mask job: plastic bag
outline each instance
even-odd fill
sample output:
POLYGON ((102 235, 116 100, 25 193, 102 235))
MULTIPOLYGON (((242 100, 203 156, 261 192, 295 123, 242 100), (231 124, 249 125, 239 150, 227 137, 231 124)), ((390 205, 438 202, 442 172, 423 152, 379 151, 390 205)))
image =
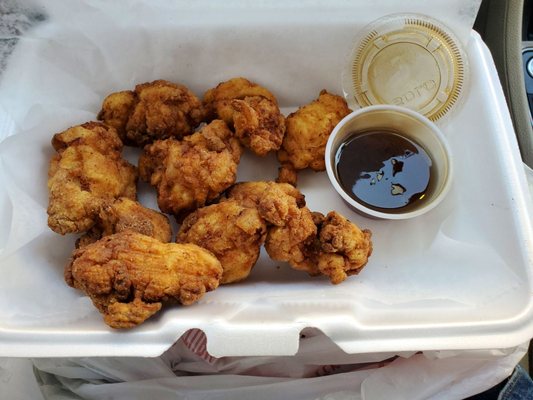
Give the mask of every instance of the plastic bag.
POLYGON ((527 344, 506 350, 459 352, 429 352, 398 356, 391 354, 350 355, 343 352, 323 334, 315 330, 306 330, 297 355, 288 357, 231 357, 213 358, 205 350, 205 336, 200 331, 192 330, 159 358, 115 358, 35 359, 31 362, 21 362, 19 366, 22 373, 6 370, 5 366, 17 364, 12 360, 0 359, 0 392, 5 399, 35 399, 35 384, 29 377, 32 365, 44 399, 49 400, 80 399, 205 399, 238 399, 271 400, 280 399, 367 400, 403 399, 414 400, 421 399, 445 400, 462 399, 490 388, 509 376, 515 366, 527 351, 527 344))

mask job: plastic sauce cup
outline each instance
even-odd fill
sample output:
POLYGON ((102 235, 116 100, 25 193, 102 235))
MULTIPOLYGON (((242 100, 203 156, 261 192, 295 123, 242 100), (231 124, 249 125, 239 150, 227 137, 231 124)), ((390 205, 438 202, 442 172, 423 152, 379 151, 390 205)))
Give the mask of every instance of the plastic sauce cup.
POLYGON ((372 218, 401 220, 419 216, 429 211, 438 205, 449 191, 453 172, 451 152, 448 143, 439 128, 427 118, 417 112, 403 107, 392 105, 377 105, 365 107, 353 112, 340 121, 331 133, 326 146, 325 157, 326 170, 333 187, 352 209, 359 213, 372 218), (370 208, 353 198, 341 185, 337 174, 336 155, 340 146, 349 139, 359 134, 367 133, 372 131, 390 131, 416 143, 426 151, 432 161, 430 182, 424 198, 405 207, 394 209, 383 209, 377 210, 370 208))

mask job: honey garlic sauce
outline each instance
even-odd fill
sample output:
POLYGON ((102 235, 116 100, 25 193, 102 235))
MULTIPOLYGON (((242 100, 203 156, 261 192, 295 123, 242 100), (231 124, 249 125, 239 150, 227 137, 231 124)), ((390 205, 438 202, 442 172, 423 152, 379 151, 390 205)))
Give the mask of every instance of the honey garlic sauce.
POLYGON ((424 199, 427 190, 430 182, 432 161, 424 149, 416 143, 396 133, 387 131, 372 131, 351 135, 347 139, 337 150, 335 160, 338 179, 341 185, 350 196, 367 207, 375 210, 388 209, 399 209, 424 199))

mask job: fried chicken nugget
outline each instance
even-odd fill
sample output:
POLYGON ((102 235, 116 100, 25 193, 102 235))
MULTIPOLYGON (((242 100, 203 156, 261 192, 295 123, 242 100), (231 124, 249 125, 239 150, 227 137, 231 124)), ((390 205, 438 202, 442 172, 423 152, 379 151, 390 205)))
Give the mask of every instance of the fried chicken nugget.
POLYGON ((313 220, 313 216, 311 212, 307 207, 303 207, 295 212, 288 218, 283 226, 273 226, 268 229, 265 245, 266 251, 273 260, 287 262, 295 269, 305 271, 312 275, 317 275, 319 272, 309 251, 311 249, 317 234, 317 228, 313 220))
POLYGON ((236 201, 243 207, 255 208, 267 223, 267 233, 265 241, 265 248, 272 260, 288 262, 294 269, 308 272, 311 276, 322 275, 328 276, 333 285, 342 282, 347 276, 356 274, 365 266, 372 251, 371 234, 369 230, 361 230, 337 212, 332 211, 325 217, 320 213, 310 211, 305 205, 305 197, 291 184, 260 181, 238 183, 229 189, 221 201, 236 201))
POLYGON ((257 209, 262 218, 266 220, 269 225, 266 238, 265 247, 270 257, 275 260, 289 262, 293 268, 316 274, 320 274, 317 268, 310 259, 308 252, 309 245, 316 239, 317 229, 312 213, 305 205, 305 198, 297 189, 287 183, 263 182, 245 182, 234 185, 226 194, 227 198, 238 202, 243 206, 257 209))
POLYGON ((94 243, 74 251, 72 261, 65 270, 65 280, 71 286, 85 292, 104 317, 104 321, 112 328, 130 328, 140 324, 160 310, 163 304, 177 302, 187 306, 197 301, 207 292, 217 288, 223 271, 220 263, 212 253, 193 244, 162 243, 154 238, 131 231, 125 231, 105 237, 94 243))
POLYGON ((174 214, 179 219, 195 209, 203 206, 217 197, 226 189, 234 183, 236 179, 237 166, 240 160, 241 150, 238 140, 234 138, 232 133, 224 122, 220 120, 214 120, 200 131, 179 141, 171 139, 157 141, 150 145, 146 146, 139 160, 139 169, 141 178, 157 188, 158 196, 158 205, 163 212, 174 214))
POLYGON ((282 143, 285 132, 285 117, 281 114, 277 105, 268 99, 260 97, 247 97, 242 100, 233 100, 231 104, 234 110, 233 119, 233 124, 236 135, 243 145, 251 150, 257 155, 264 156, 271 151, 275 151, 279 149, 282 143))
POLYGON ((318 225, 318 240, 320 247, 317 262, 319 271, 324 275, 328 276, 333 284, 337 284, 343 281, 350 275, 358 274, 367 263, 372 251, 371 230, 362 230, 338 213, 332 210, 318 225))
POLYGON ((284 226, 289 218, 298 213, 299 209, 305 206, 305 199, 304 195, 291 185, 284 183, 280 183, 264 181, 258 181, 256 182, 245 182, 237 183, 228 190, 226 194, 226 198, 235 200, 244 207, 256 208, 261 216, 270 224, 280 226, 284 226))
POLYGON ((204 96, 204 104, 211 118, 219 118, 225 121, 230 127, 234 128, 236 136, 242 144, 259 156, 263 156, 280 148, 285 132, 285 119, 279 109, 276 98, 265 88, 244 78, 235 78, 221 83, 215 88, 208 90, 204 96))
POLYGON ((115 130, 100 123, 94 122, 89 122, 78 126, 75 126, 55 135, 52 140, 52 144, 58 153, 50 160, 48 175, 49 204, 48 209, 48 225, 54 231, 61 234, 84 232, 91 228, 103 203, 120 197, 135 198, 137 174, 136 168, 121 158, 122 144, 115 130))
POLYGON ((231 126, 233 119, 233 108, 231 105, 232 100, 240 99, 241 100, 247 97, 259 97, 266 98, 277 106, 277 101, 274 95, 265 88, 242 77, 238 77, 218 84, 215 88, 209 89, 204 95, 203 102, 210 118, 218 118, 224 120, 227 124, 231 126))
POLYGON ((297 172, 291 164, 286 163, 279 167, 278 170, 278 176, 276 180, 276 182, 281 183, 287 183, 295 187, 296 187, 297 183, 297 172))
POLYGON ((212 252, 221 263, 224 272, 220 283, 225 284, 240 281, 248 277, 260 254, 260 247, 264 242, 266 234, 266 225, 256 209, 243 207, 235 201, 231 200, 201 208, 188 215, 183 222, 177 237, 177 243, 193 243, 212 252))
POLYGON ((290 164, 297 170, 308 168, 322 172, 325 168, 325 149, 327 141, 332 131, 339 121, 351 112, 345 100, 341 97, 322 90, 318 98, 309 104, 299 108, 296 112, 289 115, 286 120, 286 133, 281 148, 278 152, 278 159, 282 164, 290 164))
POLYGON ((113 202, 107 202, 103 204, 97 216, 95 226, 77 241, 76 247, 82 247, 94 242, 105 236, 120 232, 127 230, 131 230, 154 238, 162 242, 167 243, 171 241, 172 233, 168 218, 163 214, 143 206, 139 203, 133 200, 124 197, 118 199, 113 202))
POLYGON ((272 258, 279 261, 287 261, 295 269, 308 272, 311 276, 322 275, 328 276, 332 284, 342 283, 349 275, 358 274, 367 263, 372 251, 371 232, 367 230, 361 230, 354 224, 333 210, 325 217, 319 213, 313 213, 312 218, 315 228, 313 234, 307 217, 293 222, 284 227, 274 227, 269 230, 265 245, 267 251, 272 258))
POLYGON ((115 128, 125 143, 140 147, 157 139, 175 138, 180 139, 187 135, 192 134, 195 128, 206 119, 206 112, 201 102, 186 86, 163 80, 157 80, 152 82, 137 85, 134 91, 123 91, 110 94, 104 100, 101 110, 98 115, 98 119, 115 128))
POLYGON ((138 101, 138 95, 133 91, 128 90, 126 91, 121 91, 109 94, 104 100, 100 111, 97 116, 97 119, 103 121, 106 125, 114 127, 124 143, 129 144, 126 132, 126 127, 131 114, 132 114, 134 108, 138 101))
POLYGON ((71 127, 65 131, 55 134, 51 141, 52 146, 59 154, 70 146, 87 146, 92 148, 100 153, 105 155, 110 154, 115 155, 116 152, 121 152, 123 145, 116 131, 98 122, 87 122, 83 124, 71 127))

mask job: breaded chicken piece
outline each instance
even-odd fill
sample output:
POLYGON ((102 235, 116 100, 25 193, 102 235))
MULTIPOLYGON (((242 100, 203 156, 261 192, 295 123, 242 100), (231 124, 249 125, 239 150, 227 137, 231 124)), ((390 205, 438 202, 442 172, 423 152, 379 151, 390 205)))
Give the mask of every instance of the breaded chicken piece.
POLYGON ((183 222, 177 237, 177 243, 193 243, 212 252, 221 263, 224 272, 220 283, 225 284, 240 281, 248 277, 260 254, 260 248, 266 237, 266 225, 256 209, 243 207, 236 202, 232 200, 201 208, 188 215, 183 222))
POLYGON ((98 114, 97 118, 106 124, 115 128, 120 137, 125 144, 129 144, 126 133, 126 127, 131 114, 132 114, 134 108, 138 101, 138 95, 133 91, 128 90, 126 91, 121 91, 112 93, 105 97, 100 111, 98 114))
POLYGON ((279 149, 282 143, 285 132, 285 118, 280 112, 279 107, 274 103, 268 99, 261 97, 247 97, 242 100, 233 100, 231 104, 234 110, 233 117, 233 125, 235 130, 236 136, 244 146, 248 148, 257 155, 264 156, 271 151, 275 151, 279 149))
POLYGON ((229 126, 235 130, 236 137, 240 140, 242 144, 259 156, 263 156, 280 148, 285 132, 285 119, 279 109, 277 101, 270 91, 244 78, 235 78, 228 81, 221 83, 215 88, 208 90, 204 96, 204 104, 211 118, 219 118, 225 121, 229 126))
POLYGON ((290 164, 283 164, 282 166, 278 168, 278 176, 276 180, 276 182, 281 183, 287 183, 295 187, 297 186, 297 172, 294 167, 290 164))
POLYGON ((313 213, 312 218, 315 228, 313 234, 307 218, 294 221, 284 227, 273 227, 269 229, 265 245, 267 251, 271 258, 280 261, 287 261, 295 269, 305 271, 312 275, 324 275, 329 277, 331 283, 338 284, 345 280, 348 276, 359 273, 366 264, 372 251, 371 234, 369 230, 361 231, 358 227, 333 210, 325 217, 319 213, 313 213))
POLYGON ((319 274, 318 268, 314 264, 308 253, 311 244, 316 240, 317 228, 313 214, 305 205, 305 198, 297 189, 287 183, 264 182, 246 182, 237 184, 227 191, 226 196, 229 201, 236 201, 243 206, 257 209, 260 215, 269 224, 265 243, 265 247, 270 257, 275 260, 289 262, 293 268, 306 271, 312 274, 319 274))
POLYGON ((137 146, 142 146, 157 139, 175 138, 180 139, 187 135, 192 134, 195 128, 206 119, 206 113, 201 102, 187 87, 164 80, 158 80, 137 85, 134 91, 124 91, 113 93, 105 98, 101 110, 98 115, 98 119, 115 128, 125 143, 137 146))
POLYGON ((327 275, 333 283, 341 283, 347 276, 358 272, 366 263, 372 249, 370 231, 363 231, 336 212, 331 212, 325 217, 319 213, 312 213, 305 205, 305 198, 297 189, 287 183, 263 182, 243 182, 235 185, 226 192, 224 201, 237 201, 241 206, 258 209, 259 214, 267 223, 267 232, 265 247, 270 257, 275 260, 288 262, 294 269, 305 271, 312 275, 327 275))
POLYGON ((166 243, 170 242, 172 235, 171 228, 167 216, 154 210, 145 207, 133 200, 124 197, 118 199, 113 202, 107 202, 103 204, 97 216, 95 226, 75 243, 77 247, 82 247, 98 240, 102 237, 127 230, 131 230, 154 238, 162 242, 166 243))
POLYGON ((278 152, 278 159, 282 164, 291 164, 297 170, 308 168, 318 171, 325 171, 325 149, 327 141, 332 131, 339 121, 351 112, 345 100, 341 97, 322 90, 318 98, 309 104, 299 108, 296 112, 289 115, 286 120, 286 134, 281 148, 278 152))
POLYGON ((78 233, 86 231, 94 225, 98 213, 102 205, 119 197, 124 197, 135 199, 137 174, 136 168, 121 158, 122 144, 115 130, 100 123, 94 122, 89 122, 82 125, 72 127, 61 133, 54 135, 52 145, 58 152, 50 161, 48 176, 49 204, 48 209, 48 225, 54 231, 61 234, 72 233, 78 233))
POLYGON ((116 131, 99 122, 87 122, 83 124, 71 127, 63 132, 55 134, 51 141, 53 147, 59 154, 70 146, 81 145, 90 147, 102 154, 114 154, 122 151, 123 145, 116 131))
POLYGON ((86 293, 104 317, 104 321, 112 328, 130 328, 140 324, 160 310, 164 303, 178 303, 189 305, 197 301, 207 292, 217 288, 222 274, 221 264, 212 253, 193 244, 162 243, 154 238, 131 231, 125 231, 105 237, 94 243, 74 251, 72 261, 65 270, 65 280, 69 285, 86 293))
POLYGON ((280 226, 284 226, 287 220, 297 213, 299 209, 305 206, 305 196, 295 188, 289 184, 263 181, 256 182, 244 182, 238 183, 229 189, 225 195, 229 199, 236 200, 241 206, 252 208, 256 208, 261 216, 270 224, 280 226))
POLYGON ((241 148, 238 141, 223 121, 215 120, 198 132, 179 141, 171 139, 157 141, 150 145, 146 146, 139 160, 139 169, 141 178, 157 188, 158 196, 158 205, 163 212, 173 214, 179 219, 217 197, 226 189, 234 183, 236 179, 237 166, 240 160, 241 148))
POLYGON ((362 230, 338 213, 334 211, 328 213, 324 220, 318 224, 318 241, 320 245, 320 249, 317 262, 320 273, 329 277, 332 284, 337 284, 343 281, 350 275, 358 274, 367 263, 372 251, 371 230, 362 230))
POLYGON ((234 109, 231 105, 232 100, 242 100, 248 97, 260 97, 268 99, 277 106, 277 101, 275 97, 270 91, 263 87, 242 77, 238 77, 218 84, 215 88, 209 89, 204 95, 203 102, 211 119, 218 118, 224 120, 228 125, 232 125, 234 109))
POLYGON ((295 211, 286 221, 285 225, 281 226, 273 226, 268 229, 265 245, 265 249, 271 258, 277 261, 284 261, 289 263, 294 269, 301 270, 308 272, 312 275, 316 275, 319 273, 310 256, 309 251, 317 235, 317 228, 313 220, 313 216, 311 212, 306 206, 295 211))

